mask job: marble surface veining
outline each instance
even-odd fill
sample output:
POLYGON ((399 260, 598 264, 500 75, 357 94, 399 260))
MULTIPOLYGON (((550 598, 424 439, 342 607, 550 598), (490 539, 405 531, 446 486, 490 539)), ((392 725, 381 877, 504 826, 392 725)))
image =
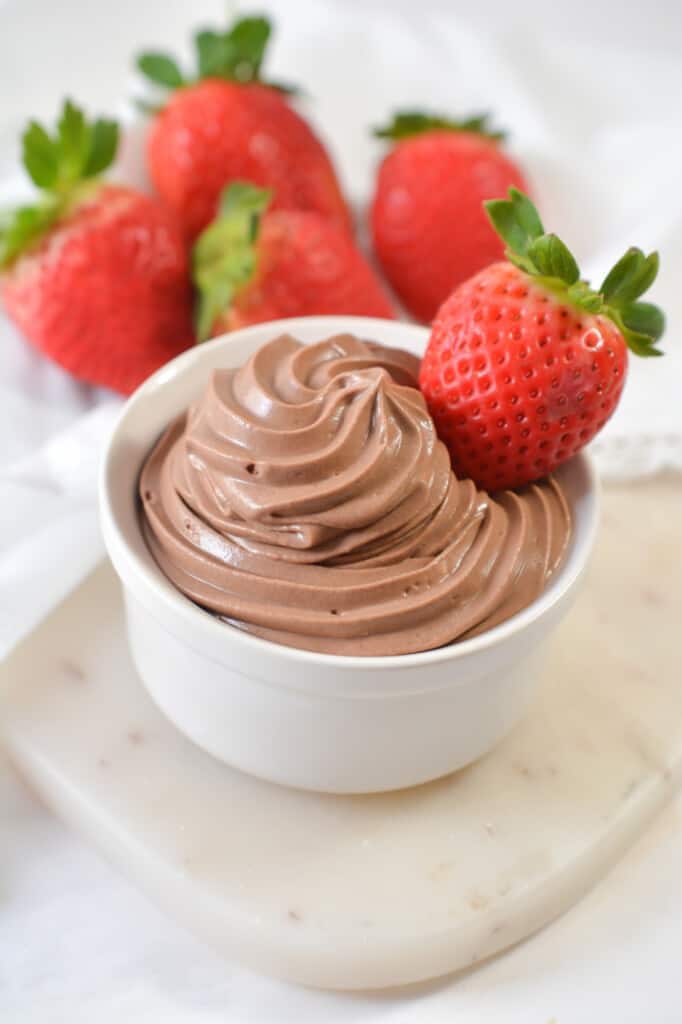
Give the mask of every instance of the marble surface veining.
POLYGON ((231 770, 192 746, 157 711, 136 677, 126 650, 121 605, 112 569, 104 564, 7 661, 0 672, 1 724, 13 760, 51 806, 84 832, 164 907, 228 955, 268 973, 315 985, 358 989, 405 983, 470 965, 519 940, 561 912, 591 886, 642 829, 682 776, 682 696, 678 642, 682 589, 679 554, 682 550, 682 490, 669 481, 606 493, 601 533, 589 580, 553 644, 541 692, 526 720, 488 758, 448 779, 396 794, 355 797, 318 796, 274 787, 231 770))

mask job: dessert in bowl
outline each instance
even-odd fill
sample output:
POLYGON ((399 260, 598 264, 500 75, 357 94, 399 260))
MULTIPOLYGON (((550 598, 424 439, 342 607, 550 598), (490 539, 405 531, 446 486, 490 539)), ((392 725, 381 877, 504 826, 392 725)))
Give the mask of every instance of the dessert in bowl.
POLYGON ((561 467, 551 481, 492 496, 455 477, 415 381, 428 330, 396 322, 348 317, 318 317, 258 325, 215 340, 176 359, 147 381, 126 405, 108 446, 101 481, 102 520, 107 548, 124 588, 131 651, 141 678, 162 710, 195 742, 232 765, 275 782, 331 792, 372 792, 420 783, 458 769, 490 749, 521 716, 537 680, 545 639, 568 608, 592 547, 597 517, 596 483, 589 459, 582 454, 561 467))

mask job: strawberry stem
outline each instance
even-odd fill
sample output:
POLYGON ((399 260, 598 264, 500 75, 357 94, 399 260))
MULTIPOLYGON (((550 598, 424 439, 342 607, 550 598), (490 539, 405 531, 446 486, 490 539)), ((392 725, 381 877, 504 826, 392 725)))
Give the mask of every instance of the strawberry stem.
POLYGON ((502 141, 505 137, 505 132, 492 129, 489 125, 490 115, 486 113, 473 115, 465 119, 454 119, 438 114, 415 111, 401 111, 394 114, 392 121, 387 126, 374 128, 372 133, 376 137, 397 141, 419 134, 432 131, 441 131, 464 132, 478 134, 494 141, 502 141))
POLYGON ((643 357, 663 355, 656 345, 665 330, 665 319, 661 310, 653 304, 638 301, 655 281, 659 266, 658 253, 654 252, 646 256, 639 248, 631 247, 609 272, 598 291, 592 289, 588 282, 581 279, 578 264, 565 243, 554 234, 546 233, 536 208, 527 195, 512 187, 509 191, 509 200, 498 199, 485 202, 484 206, 493 227, 507 245, 505 256, 521 270, 542 282, 565 301, 579 309, 608 317, 619 329, 632 352, 643 357))
POLYGON ((228 309, 237 293, 252 280, 257 268, 257 253, 256 244, 261 218, 272 198, 272 191, 259 188, 247 182, 233 182, 222 191, 217 218, 200 234, 192 253, 193 278, 198 294, 195 320, 198 340, 203 341, 209 337, 218 317, 228 309))

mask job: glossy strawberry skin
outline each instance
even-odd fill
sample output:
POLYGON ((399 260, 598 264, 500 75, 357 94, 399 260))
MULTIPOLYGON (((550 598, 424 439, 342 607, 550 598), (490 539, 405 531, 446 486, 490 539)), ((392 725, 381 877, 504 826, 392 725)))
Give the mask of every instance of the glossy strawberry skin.
POLYGON ((591 315, 559 301, 554 294, 506 261, 488 267, 458 288, 438 311, 421 368, 420 385, 441 438, 449 448, 456 475, 471 478, 483 489, 515 488, 546 475, 588 443, 614 412, 624 385, 629 356, 620 330, 607 317, 591 315))
POLYGON ((301 211, 270 210, 262 217, 257 244, 257 271, 254 280, 237 294, 231 306, 214 326, 213 334, 272 319, 310 315, 362 315, 390 319, 394 318, 394 311, 379 279, 347 233, 320 215, 301 211))
POLYGON ((151 127, 147 151, 150 174, 158 193, 179 218, 188 239, 193 240, 215 215, 220 192, 226 183, 240 178, 274 190, 274 207, 311 210, 327 216, 350 231, 352 222, 330 160, 321 143, 280 92, 261 84, 241 84, 223 80, 207 79, 176 91, 151 127))
POLYGON ((391 285, 407 310, 422 322, 430 322, 441 304, 456 286, 487 265, 503 257, 504 246, 487 219, 482 205, 483 201, 505 193, 511 184, 526 189, 521 171, 504 153, 498 143, 484 136, 464 131, 433 130, 399 141, 383 160, 379 170, 371 212, 371 225, 374 250, 391 285))
POLYGON ((33 248, 28 250, 0 278, 0 293, 7 312, 26 337, 42 352, 80 380, 129 394, 151 373, 193 343, 192 300, 187 257, 180 230, 171 215, 156 200, 130 189, 104 185, 62 220, 33 248))

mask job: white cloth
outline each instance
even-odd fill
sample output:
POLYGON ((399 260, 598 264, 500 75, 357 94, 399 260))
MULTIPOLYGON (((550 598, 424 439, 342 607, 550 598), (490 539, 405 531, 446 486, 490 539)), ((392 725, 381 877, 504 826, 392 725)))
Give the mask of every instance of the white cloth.
POLYGON ((103 554, 96 509, 96 483, 100 449, 120 404, 109 400, 84 415, 35 453, 13 464, 0 474, 0 659, 25 635, 97 564, 103 554))
MULTIPOLYGON (((682 20, 675 4, 575 3, 564 7, 534 0, 487 4, 460 16, 446 0, 315 0, 268 0, 279 25, 270 66, 273 77, 303 82, 310 96, 300 103, 330 146, 350 196, 366 204, 382 147, 366 133, 398 107, 423 107, 458 113, 489 109, 512 132, 510 146, 527 171, 547 223, 567 240, 595 282, 630 243, 661 250, 662 271, 652 295, 669 313, 665 360, 631 361, 631 376, 620 409, 595 447, 604 476, 637 476, 665 466, 682 469, 682 288, 682 194, 679 189, 682 143, 680 112, 682 20)), ((444 983, 398 997, 339 997, 298 991, 231 969, 164 920, 26 796, 0 765, 0 1018, 3 1024, 113 1022, 305 1021, 486 1022, 600 1020, 679 1022, 681 1010, 674 986, 680 940, 679 831, 638 859, 631 857, 600 893, 541 936, 455 985, 444 983)), ((0 657, 87 572, 102 552, 96 523, 95 486, 98 455, 119 403, 105 391, 83 387, 35 353, 0 316, 0 657)), ((127 57, 142 44, 178 50, 191 27, 224 18, 220 0, 148 2, 89 5, 80 0, 49 6, 39 0, 0 0, 0 203, 25 187, 16 173, 16 129, 29 114, 51 118, 64 93, 84 99, 92 112, 116 109, 128 82, 127 57)), ((130 141, 125 163, 128 176, 140 173, 138 137, 130 141)))

